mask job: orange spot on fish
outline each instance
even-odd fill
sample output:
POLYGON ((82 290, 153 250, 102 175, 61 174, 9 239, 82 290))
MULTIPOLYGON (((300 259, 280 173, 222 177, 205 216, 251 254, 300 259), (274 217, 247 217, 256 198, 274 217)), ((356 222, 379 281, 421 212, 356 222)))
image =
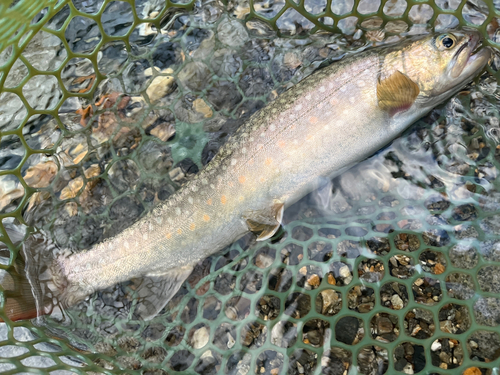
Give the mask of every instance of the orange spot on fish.
POLYGON ((177 232, 180 236, 182 234, 182 230, 180 229, 178 229, 177 232))
POLYGON ((260 182, 264 182, 265 180, 265 178, 264 177, 260 177, 259 180, 260 182))
POLYGON ((224 195, 222 195, 220 200, 222 201, 220 202, 224 205, 226 204, 227 200, 226 196, 224 195))
POLYGON ((306 138, 307 141, 310 141, 313 137, 313 135, 307 135, 306 138))
POLYGON ((240 176, 239 175, 238 180, 240 184, 244 184, 246 181, 246 177, 244 176, 240 176))
POLYGON ((212 205, 212 199, 209 199, 206 201, 207 205, 212 205))
POLYGON ((244 199, 243 195, 242 197, 241 195, 239 198, 239 201, 243 201, 244 199))
POLYGON ((234 187, 234 183, 233 182, 229 182, 228 185, 230 187, 234 187))
POLYGON ((205 222, 209 222, 210 221, 210 217, 206 214, 204 216, 203 214, 203 219, 205 222))
POLYGON ((189 229, 192 231, 194 231, 196 227, 197 226, 193 223, 191 223, 189 229))
POLYGON ((166 236, 167 239, 171 239, 172 235, 171 233, 167 233, 166 236))
POLYGON ((278 142, 278 146, 281 148, 285 147, 286 143, 282 140, 278 142))
POLYGON ((253 165, 254 164, 254 160, 252 157, 250 160, 249 158, 248 165, 253 165))
POLYGON ((312 124, 316 124, 318 122, 318 118, 314 116, 313 116, 309 118, 309 122, 312 124))
POLYGON ((269 165, 267 166, 271 165, 272 161, 272 159, 271 158, 267 158, 265 161, 265 165, 269 165))

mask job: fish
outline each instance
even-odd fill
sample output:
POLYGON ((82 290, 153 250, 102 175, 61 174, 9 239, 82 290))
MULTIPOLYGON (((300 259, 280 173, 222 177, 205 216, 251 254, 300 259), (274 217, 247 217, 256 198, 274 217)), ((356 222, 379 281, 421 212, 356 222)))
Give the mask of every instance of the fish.
POLYGON ((481 34, 471 29, 463 29, 408 38, 395 44, 370 48, 350 56, 317 71, 280 95, 277 99, 250 117, 221 148, 207 166, 163 203, 119 234, 84 251, 76 253, 55 249, 49 261, 36 261, 29 249, 39 238, 25 241, 21 253, 23 257, 11 269, 0 274, 0 284, 4 290, 4 310, 7 318, 14 321, 49 314, 57 305, 64 309, 75 305, 95 292, 132 279, 137 281, 136 315, 145 320, 153 319, 175 294, 198 262, 226 247, 249 232, 255 233, 256 241, 264 241, 275 235, 281 225, 284 210, 302 197, 320 186, 325 179, 331 179, 384 147, 425 114, 457 93, 485 68, 491 56, 491 49, 483 46, 481 34))

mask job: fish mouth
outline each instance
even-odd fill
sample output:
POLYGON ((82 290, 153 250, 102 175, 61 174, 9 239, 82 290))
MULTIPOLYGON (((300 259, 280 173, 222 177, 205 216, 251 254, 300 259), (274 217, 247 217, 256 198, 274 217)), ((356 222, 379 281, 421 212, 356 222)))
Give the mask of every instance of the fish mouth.
POLYGON ((463 44, 456 53, 454 57, 454 66, 451 72, 451 76, 459 81, 463 81, 469 79, 480 71, 488 62, 491 57, 491 50, 487 47, 483 47, 482 38, 481 34, 476 31, 469 31, 469 36, 468 41, 463 44))

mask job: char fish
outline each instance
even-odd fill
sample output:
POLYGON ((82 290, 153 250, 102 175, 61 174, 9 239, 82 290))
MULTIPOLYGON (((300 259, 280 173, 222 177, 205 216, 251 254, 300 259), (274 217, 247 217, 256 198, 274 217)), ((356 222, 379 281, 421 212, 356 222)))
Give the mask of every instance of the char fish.
POLYGON ((75 304, 95 292, 133 278, 139 280, 137 314, 144 319, 154 317, 177 291, 199 261, 229 245, 249 231, 254 232, 260 242, 269 238, 279 229, 284 209, 317 187, 322 179, 331 178, 374 153, 395 138, 414 122, 464 87, 484 68, 490 57, 490 49, 481 47, 480 33, 466 29, 411 38, 393 45, 373 48, 349 57, 316 72, 287 91, 254 115, 231 137, 209 164, 165 203, 154 208, 151 212, 118 235, 83 252, 68 255, 63 251, 46 264, 33 264, 26 240, 23 250, 25 261, 20 261, 1 277, 5 295, 4 310, 10 320, 24 319, 50 313, 57 305, 64 308, 75 304))

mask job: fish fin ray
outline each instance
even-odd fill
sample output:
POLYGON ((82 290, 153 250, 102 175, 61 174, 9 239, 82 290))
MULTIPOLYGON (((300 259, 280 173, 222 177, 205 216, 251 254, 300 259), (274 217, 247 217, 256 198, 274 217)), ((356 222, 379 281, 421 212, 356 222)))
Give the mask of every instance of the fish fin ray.
POLYGON ((258 234, 256 241, 262 241, 266 240, 270 238, 277 232, 281 225, 284 209, 284 204, 281 202, 276 202, 271 208, 271 210, 258 211, 254 211, 245 216, 246 222, 248 227, 251 232, 258 234))
POLYGON ((151 274, 139 279, 132 280, 137 286, 136 290, 137 302, 135 310, 135 314, 144 320, 149 320, 155 317, 171 299, 174 296, 191 273, 194 267, 192 265, 170 270, 162 274, 151 274))
POLYGON ((388 77, 382 80, 379 80, 377 84, 377 94, 378 104, 381 109, 389 111, 392 114, 408 109, 415 101, 420 92, 418 85, 407 76, 399 71, 396 71, 388 77))

